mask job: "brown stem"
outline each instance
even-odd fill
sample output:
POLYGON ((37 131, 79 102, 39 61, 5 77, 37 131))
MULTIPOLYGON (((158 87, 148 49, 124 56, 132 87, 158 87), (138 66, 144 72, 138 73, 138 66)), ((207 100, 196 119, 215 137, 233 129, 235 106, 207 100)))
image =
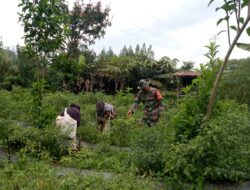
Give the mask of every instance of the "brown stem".
MULTIPOLYGON (((227 27, 227 32, 228 40, 229 48, 231 45, 231 39, 230 35, 231 37, 230 33, 230 29, 229 16, 228 11, 226 11, 227 21, 226 19, 227 27)), ((227 3, 227 0, 224 0, 225 4, 227 3)))
POLYGON ((211 93, 209 100, 208 106, 207 107, 207 111, 205 116, 205 120, 207 120, 209 119, 216 95, 216 91, 218 87, 220 79, 221 79, 223 72, 231 54, 234 47, 238 40, 248 23, 250 19, 250 16, 249 13, 245 22, 237 33, 237 34, 232 44, 229 48, 225 57, 223 64, 221 66, 218 74, 215 81, 214 86, 211 93))
MULTIPOLYGON (((239 30, 240 27, 240 24, 239 23, 240 23, 239 13, 240 9, 238 9, 238 11, 237 11, 237 3, 236 0, 234 0, 235 8, 234 8, 234 11, 235 11, 236 23, 237 23, 237 32, 239 30)), ((239 4, 240 4, 240 3, 239 4)), ((240 5, 239 5, 240 6, 240 5)))
POLYGON ((248 1, 248 18, 250 15, 250 1, 248 1))

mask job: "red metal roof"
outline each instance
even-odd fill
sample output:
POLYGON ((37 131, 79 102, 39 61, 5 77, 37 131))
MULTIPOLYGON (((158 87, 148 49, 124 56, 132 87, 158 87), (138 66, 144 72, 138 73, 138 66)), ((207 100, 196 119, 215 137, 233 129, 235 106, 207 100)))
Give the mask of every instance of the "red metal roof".
POLYGON ((183 70, 185 71, 180 71, 173 74, 174 76, 185 77, 196 77, 200 75, 200 72, 199 71, 187 70, 183 70))

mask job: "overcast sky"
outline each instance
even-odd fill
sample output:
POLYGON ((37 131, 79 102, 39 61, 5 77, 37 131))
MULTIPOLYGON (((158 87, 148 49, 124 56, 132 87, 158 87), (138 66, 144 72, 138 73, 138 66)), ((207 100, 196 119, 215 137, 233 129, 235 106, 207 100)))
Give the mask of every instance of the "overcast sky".
MULTIPOLYGON (((156 60, 166 55, 172 59, 176 58, 182 61, 193 61, 197 63, 204 63, 208 61, 203 54, 208 51, 204 46, 209 44, 209 40, 213 39, 218 32, 225 29, 225 24, 216 26, 217 20, 223 16, 223 12, 215 12, 215 8, 221 5, 222 0, 217 0, 215 4, 210 7, 207 7, 209 0, 121 0, 101 0, 103 6, 110 4, 112 20, 112 26, 107 28, 105 37, 100 40, 96 40, 96 45, 89 47, 98 53, 104 48, 108 49, 110 46, 117 55, 125 44, 128 48, 132 44, 133 50, 138 43, 141 46, 144 42, 147 47, 152 44, 156 60)), ((23 29, 18 22, 18 0, 0 0, 0 35, 5 46, 13 49, 18 44, 23 45, 22 37, 23 35, 23 29)), ((220 46, 220 51, 219 56, 223 59, 228 48, 226 33, 223 33, 217 37, 217 42, 220 46)), ((249 57, 249 52, 235 48, 231 58, 244 58, 249 57)), ((244 34, 239 41, 249 43, 250 39, 244 34)), ((70 4, 75 0, 69 0, 70 4)))

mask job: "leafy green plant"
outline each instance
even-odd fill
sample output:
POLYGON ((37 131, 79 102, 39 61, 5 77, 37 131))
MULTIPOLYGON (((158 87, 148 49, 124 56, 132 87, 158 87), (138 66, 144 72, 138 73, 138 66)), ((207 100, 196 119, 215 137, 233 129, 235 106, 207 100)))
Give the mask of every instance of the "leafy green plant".
POLYGON ((15 131, 18 126, 13 122, 13 121, 0 118, 0 132, 1 130, 0 137, 0 141, 1 143, 3 148, 7 149, 8 154, 8 158, 10 161, 12 152, 13 146, 12 141, 14 134, 15 131))
POLYGON ((164 161, 163 156, 164 152, 168 152, 168 144, 169 140, 166 126, 156 126, 158 127, 146 128, 138 128, 137 132, 133 133, 132 148, 133 152, 132 157, 132 162, 137 169, 139 174, 152 174, 161 173, 164 167, 164 161))
POLYGON ((216 116, 213 117, 200 134, 188 142, 172 144, 168 152, 164 153, 165 167, 164 171, 166 179, 176 181, 187 181, 197 183, 208 181, 238 181, 244 179, 249 179, 249 167, 247 167, 249 160, 249 155, 250 153, 248 144, 249 140, 249 115, 248 108, 243 105, 238 105, 237 103, 230 101, 223 102, 219 102, 215 108, 217 112, 216 116))
POLYGON ((130 146, 131 144, 131 138, 133 133, 135 132, 136 128, 136 121, 134 120, 114 119, 116 120, 111 121, 111 125, 110 140, 111 144, 113 144, 117 146, 126 147, 130 146))
POLYGON ((31 92, 33 99, 32 116, 33 116, 32 118, 33 122, 37 127, 41 128, 43 126, 39 125, 41 124, 39 121, 41 117, 42 107, 42 101, 44 96, 43 93, 44 89, 44 85, 45 81, 43 80, 39 80, 41 81, 34 82, 32 86, 32 90, 31 92))
POLYGON ((13 88, 13 90, 11 92, 3 90, 0 91, 0 98, 1 96, 0 106, 3 108, 0 110, 0 114, 2 118, 15 120, 20 121, 28 121, 30 117, 31 108, 32 102, 32 98, 29 90, 25 89, 17 88, 13 88))
POLYGON ((170 112, 171 116, 169 116, 170 120, 170 125, 176 129, 176 141, 184 142, 198 135, 201 130, 204 118, 212 87, 220 66, 221 62, 218 58, 216 58, 218 46, 213 42, 209 42, 211 43, 207 46, 208 52, 204 55, 209 58, 209 62, 205 65, 200 65, 201 75, 197 79, 193 80, 192 85, 188 86, 184 89, 185 97, 177 102, 176 108, 172 109, 170 112), (196 89, 193 93, 192 89, 196 89))
MULTIPOLYGON (((23 155, 33 157, 40 159, 49 160, 54 159, 58 159, 67 152, 67 140, 59 133, 58 129, 57 129, 53 127, 47 127, 43 129, 40 129, 32 127, 21 128, 20 126, 16 126, 16 128, 12 128, 12 132, 9 136, 9 145, 10 143, 12 149, 18 151, 23 155)), ((11 125, 8 125, 7 128, 11 129, 11 125)))
POLYGON ((77 133, 81 140, 91 143, 96 143, 101 142, 102 138, 102 136, 101 132, 97 129, 95 125, 92 126, 88 125, 83 125, 78 129, 77 133))
MULTIPOLYGON (((221 65, 212 89, 211 92, 211 96, 209 97, 209 101, 207 106, 207 110, 206 114, 205 119, 209 119, 212 109, 212 107, 215 101, 217 91, 222 75, 227 64, 230 56, 237 42, 245 29, 249 37, 250 35, 250 27, 246 28, 250 20, 250 1, 246 0, 240 0, 236 1, 224 1, 222 6, 215 9, 218 10, 222 10, 224 11, 226 16, 222 18, 217 21, 217 25, 224 21, 227 23, 227 28, 228 38, 229 48, 225 56, 225 58, 222 64, 221 65), (230 29, 235 30, 236 34, 232 43, 231 42, 230 29), (231 21, 232 15, 235 15, 235 20, 236 26, 232 25, 230 25, 231 21), (245 17, 240 13, 242 13, 244 8, 248 9, 247 13, 245 17)), ((210 0, 208 6, 212 3, 214 2, 214 0, 210 0)))
POLYGON ((116 99, 115 103, 120 106, 123 105, 130 105, 131 103, 132 101, 133 103, 133 97, 131 93, 132 88, 131 90, 131 88, 128 88, 123 91, 118 91, 115 96, 115 101, 116 99))
POLYGON ((0 171, 0 179, 1 177, 0 186, 3 189, 43 189, 41 190, 49 189, 62 190, 71 189, 75 189, 79 190, 83 189, 96 190, 101 190, 105 189, 116 190, 118 189, 123 190, 131 189, 138 190, 143 189, 148 190, 152 189, 157 186, 152 180, 148 179, 141 180, 141 179, 133 175, 129 174, 125 174, 115 175, 108 173, 89 172, 85 171, 77 170, 66 171, 62 168, 58 167, 54 168, 47 164, 42 162, 38 162, 33 160, 22 160, 15 164, 11 163, 4 163, 3 167, 0 171))

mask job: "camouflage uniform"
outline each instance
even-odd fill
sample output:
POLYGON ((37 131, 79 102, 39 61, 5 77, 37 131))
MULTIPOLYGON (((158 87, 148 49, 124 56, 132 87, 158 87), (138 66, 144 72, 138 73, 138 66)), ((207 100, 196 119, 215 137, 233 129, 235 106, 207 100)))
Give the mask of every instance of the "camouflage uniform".
POLYGON ((141 90, 138 92, 134 102, 131 108, 132 113, 134 112, 141 102, 144 104, 144 112, 143 116, 142 121, 150 127, 154 124, 159 120, 160 115, 164 109, 164 104, 163 106, 162 99, 163 99, 159 90, 152 87, 151 88, 150 86, 148 91, 141 90))

